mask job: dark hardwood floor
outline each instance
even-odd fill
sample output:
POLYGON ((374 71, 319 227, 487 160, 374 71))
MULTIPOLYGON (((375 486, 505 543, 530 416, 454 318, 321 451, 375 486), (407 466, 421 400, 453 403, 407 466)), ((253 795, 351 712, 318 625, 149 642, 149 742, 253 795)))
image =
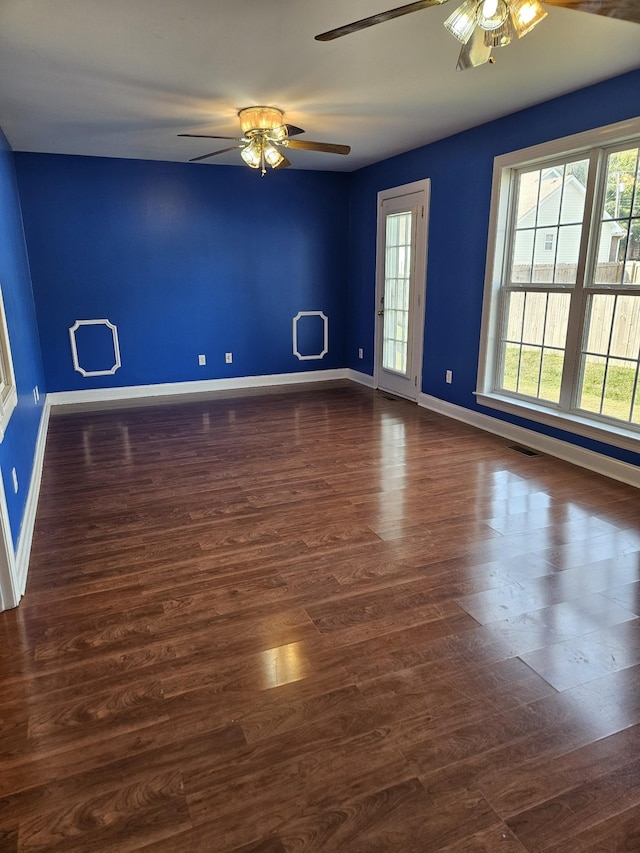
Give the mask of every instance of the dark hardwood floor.
POLYGON ((546 456, 528 458, 508 448, 508 442, 353 384, 335 385, 100 412, 54 414, 51 420, 26 598, 18 609, 0 614, 0 851, 128 851, 274 853, 299 851, 419 853, 556 851, 586 853, 640 850, 640 492, 546 456))

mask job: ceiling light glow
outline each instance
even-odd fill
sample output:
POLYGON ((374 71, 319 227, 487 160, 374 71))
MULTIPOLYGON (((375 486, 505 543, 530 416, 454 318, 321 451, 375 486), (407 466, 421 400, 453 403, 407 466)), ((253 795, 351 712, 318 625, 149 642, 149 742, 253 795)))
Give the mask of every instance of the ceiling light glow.
POLYGON ((528 33, 541 21, 547 16, 547 12, 537 0, 512 0, 510 6, 512 22, 516 33, 518 37, 522 37, 528 33))
POLYGON ((241 156, 245 163, 251 167, 257 169, 261 167, 262 161, 262 147, 258 138, 254 137, 249 144, 240 151, 241 156))
POLYGON ((509 9, 506 0, 483 0, 478 5, 476 13, 478 26, 485 30, 495 30, 502 26, 509 13, 509 9))

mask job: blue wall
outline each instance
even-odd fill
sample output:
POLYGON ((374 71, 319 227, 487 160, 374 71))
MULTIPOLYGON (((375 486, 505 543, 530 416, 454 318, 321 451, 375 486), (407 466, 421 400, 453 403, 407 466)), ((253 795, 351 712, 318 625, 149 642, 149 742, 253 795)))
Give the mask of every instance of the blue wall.
MULTIPOLYGON (((48 390, 53 391, 172 382, 345 367, 348 225, 348 175, 295 171, 261 174, 245 168, 22 153, 15 155, 48 390), (117 325, 123 366, 113 376, 85 377, 73 369, 68 330, 75 320, 105 318, 117 325), (300 311, 322 310, 329 319, 329 353, 321 360, 299 361, 292 352, 292 318, 300 311), (198 366, 197 355, 207 355, 207 367, 198 366), (233 352, 233 364, 225 365, 224 352, 233 352)), ((300 325, 301 339, 309 331, 300 325)), ((105 365, 82 364, 93 369, 105 365)))
POLYGON ((376 200, 377 191, 430 177, 431 187, 423 374, 423 392, 459 406, 479 411, 639 465, 640 454, 630 453, 477 406, 473 394, 476 384, 493 161, 498 155, 640 115, 640 71, 636 71, 537 106, 377 164, 352 174, 351 196, 350 269, 348 357, 349 367, 373 374, 375 278, 376 200), (445 370, 453 370, 454 384, 445 385, 445 370), (365 361, 357 360, 358 346, 365 350, 365 361))
POLYGON ((37 436, 46 388, 44 380, 32 290, 25 244, 12 152, 4 136, 0 130, 0 274, 18 393, 18 404, 12 416, 0 448, 0 462, 14 543, 16 547, 23 516, 31 477, 37 436), (20 488, 14 493, 11 471, 15 467, 20 488), (33 389, 37 385, 41 395, 39 404, 34 404, 33 389))

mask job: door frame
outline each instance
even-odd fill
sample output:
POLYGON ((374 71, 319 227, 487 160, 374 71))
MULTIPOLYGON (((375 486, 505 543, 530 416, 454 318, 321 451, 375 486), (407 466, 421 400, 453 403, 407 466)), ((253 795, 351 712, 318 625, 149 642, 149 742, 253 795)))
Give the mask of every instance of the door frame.
POLYGON ((413 299, 414 313, 411 330, 412 346, 412 370, 415 393, 410 399, 416 402, 422 390, 422 379, 424 343, 426 284, 430 195, 430 178, 420 180, 377 192, 377 225, 374 321, 375 327, 374 360, 374 388, 378 388, 380 383, 382 358, 383 318, 377 314, 384 290, 385 264, 386 218, 381 214, 385 201, 424 192, 423 213, 417 223, 416 232, 416 251, 414 272, 416 289, 413 299))

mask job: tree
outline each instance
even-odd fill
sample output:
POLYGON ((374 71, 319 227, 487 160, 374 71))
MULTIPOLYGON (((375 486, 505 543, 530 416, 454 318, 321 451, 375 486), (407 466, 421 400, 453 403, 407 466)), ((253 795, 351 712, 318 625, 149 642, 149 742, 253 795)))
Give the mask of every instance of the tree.
POLYGON ((615 152, 610 155, 607 166, 607 183, 604 210, 627 231, 627 235, 619 244, 618 260, 640 260, 640 147, 627 150, 615 152))

